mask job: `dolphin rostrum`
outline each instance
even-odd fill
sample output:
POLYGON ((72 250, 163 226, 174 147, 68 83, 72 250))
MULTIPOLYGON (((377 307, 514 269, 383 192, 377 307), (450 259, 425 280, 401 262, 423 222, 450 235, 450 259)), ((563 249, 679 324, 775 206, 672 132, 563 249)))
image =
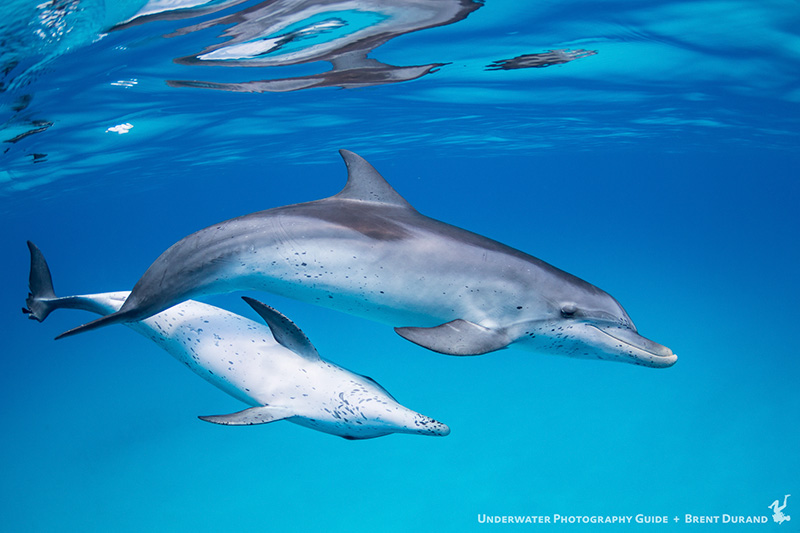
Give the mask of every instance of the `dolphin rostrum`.
MULTIPOLYGON (((349 439, 365 439, 396 433, 444 436, 451 432, 446 425, 402 406, 381 386, 371 378, 353 373, 321 358, 309 340, 295 324, 276 310, 256 300, 245 298, 247 302, 266 322, 266 326, 213 306, 189 300, 144 320, 126 325, 153 341, 197 374, 220 389, 252 407, 229 415, 201 416, 201 420, 226 425, 252 425, 284 420, 349 439)), ((25 311, 32 318, 41 322, 54 310, 63 308, 80 309, 104 315, 117 311, 128 296, 128 291, 56 298, 49 268, 40 250, 28 241, 31 254, 30 290, 25 311)))
POLYGON ((64 333, 62 337, 113 323, 139 321, 194 296, 245 289, 263 290, 395 325, 399 335, 430 350, 453 355, 478 355, 513 345, 564 355, 622 361, 652 367, 670 367, 677 359, 670 349, 640 336, 627 313, 611 295, 592 285, 527 254, 490 239, 422 215, 400 196, 367 161, 350 151, 339 150, 348 168, 348 180, 343 190, 330 198, 266 210, 225 221, 191 234, 167 249, 144 273, 119 311, 64 333))

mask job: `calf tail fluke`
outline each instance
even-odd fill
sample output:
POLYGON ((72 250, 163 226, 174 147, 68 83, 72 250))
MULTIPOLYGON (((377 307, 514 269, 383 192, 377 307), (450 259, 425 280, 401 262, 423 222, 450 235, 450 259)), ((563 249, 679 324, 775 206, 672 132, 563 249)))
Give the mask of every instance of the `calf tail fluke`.
MULTIPOLYGON (((41 322, 45 320, 50 313, 57 309, 65 308, 85 310, 103 314, 107 312, 97 300, 96 295, 57 297, 53 287, 51 272, 42 252, 36 245, 29 241, 27 242, 31 257, 29 280, 29 292, 26 302, 26 306, 22 310, 29 318, 41 322)), ((129 313, 116 312, 102 317, 96 320, 70 330, 56 337, 57 339, 115 323, 127 321, 129 313)))
POLYGON ((26 302, 27 307, 23 308, 23 312, 27 314, 30 319, 34 319, 40 322, 44 320, 54 309, 58 307, 57 300, 53 287, 51 273, 46 261, 41 251, 30 241, 27 242, 31 257, 31 261, 29 279, 29 292, 26 302))

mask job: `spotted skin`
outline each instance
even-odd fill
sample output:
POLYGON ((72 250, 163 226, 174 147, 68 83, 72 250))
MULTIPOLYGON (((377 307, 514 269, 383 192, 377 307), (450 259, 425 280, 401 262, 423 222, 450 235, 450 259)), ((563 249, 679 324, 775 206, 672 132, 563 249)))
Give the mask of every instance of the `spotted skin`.
POLYGON ((513 345, 541 352, 621 361, 653 367, 668 367, 678 359, 670 349, 640 336, 628 314, 611 295, 589 283, 525 253, 482 236, 420 214, 388 184, 370 164, 352 152, 340 151, 348 168, 348 183, 338 195, 320 200, 270 209, 225 221, 193 233, 167 249, 141 277, 119 312, 67 331, 60 338, 110 324, 140 320, 197 295, 248 289, 270 292, 393 325, 401 336, 429 349, 453 355, 478 355, 513 345), (542 324, 554 323, 571 331, 569 336, 553 336, 542 324))
MULTIPOLYGON (((296 347, 296 352, 279 343, 269 326, 213 306, 190 300, 141 321, 126 323, 130 328, 150 339, 202 378, 237 399, 257 409, 252 423, 263 423, 282 419, 320 431, 350 439, 365 439, 396 433, 442 436, 449 434, 448 426, 400 405, 387 391, 371 378, 354 373, 321 358, 305 336, 290 320, 262 303, 248 299, 248 303, 260 313, 270 313, 274 319, 270 326, 281 327, 285 344, 296 347)), ((25 310, 30 318, 43 321, 52 311, 63 308, 81 309, 104 315, 117 311, 128 296, 128 291, 57 298, 52 290, 49 271, 39 250, 30 243, 32 255, 31 293, 25 310), (39 276, 34 275, 33 269, 39 269, 39 276)), ((201 417, 227 424, 224 417, 201 417)))

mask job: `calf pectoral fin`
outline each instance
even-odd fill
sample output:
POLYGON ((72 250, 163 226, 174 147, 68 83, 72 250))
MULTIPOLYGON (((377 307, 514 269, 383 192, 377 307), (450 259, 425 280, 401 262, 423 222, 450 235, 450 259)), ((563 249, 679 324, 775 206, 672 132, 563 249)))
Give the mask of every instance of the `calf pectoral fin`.
POLYGON ((246 409, 241 411, 226 415, 204 416, 199 416, 200 419, 212 423, 224 425, 251 425, 264 424, 284 419, 289 418, 293 415, 285 410, 277 407, 267 406, 259 406, 246 409))
POLYGON ((421 346, 440 353, 460 356, 479 355, 501 349, 510 344, 511 340, 505 332, 491 329, 462 319, 458 319, 435 327, 426 328, 422 327, 399 327, 394 330, 402 337, 421 346))

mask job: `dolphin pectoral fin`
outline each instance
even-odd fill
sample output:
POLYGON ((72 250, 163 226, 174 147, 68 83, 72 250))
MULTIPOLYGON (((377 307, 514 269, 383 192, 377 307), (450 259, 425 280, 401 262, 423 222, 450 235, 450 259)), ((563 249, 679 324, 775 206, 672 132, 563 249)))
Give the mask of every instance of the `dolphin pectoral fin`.
POLYGON ((209 422, 222 425, 253 425, 264 424, 284 419, 289 418, 293 415, 284 409, 271 406, 259 406, 246 409, 241 411, 226 415, 204 416, 198 416, 199 419, 209 422))
POLYGON ((505 332, 494 330, 462 319, 458 319, 435 327, 426 328, 422 327, 399 327, 394 330, 402 337, 425 348, 448 355, 466 356, 483 354, 504 348, 510 344, 511 340, 505 332))

